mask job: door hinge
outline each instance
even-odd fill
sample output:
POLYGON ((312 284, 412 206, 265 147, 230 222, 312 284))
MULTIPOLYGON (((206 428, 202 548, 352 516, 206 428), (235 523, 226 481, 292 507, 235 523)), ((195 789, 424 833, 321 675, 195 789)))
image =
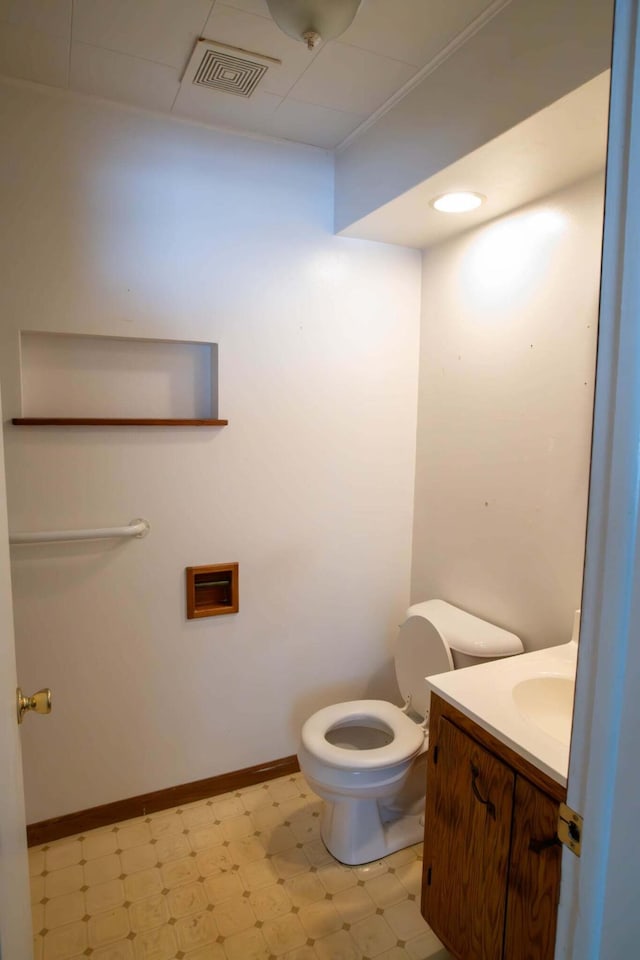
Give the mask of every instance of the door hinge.
POLYGON ((435 744, 433 750, 433 761, 434 765, 437 764, 438 760, 438 756, 439 748, 437 744, 435 744))
POLYGON ((560 803, 558 814, 557 834, 560 841, 570 849, 575 855, 580 856, 581 852, 581 843, 583 828, 583 817, 564 803, 560 803))
POLYGON ((431 886, 432 871, 432 867, 430 866, 427 871, 427 886, 431 886))

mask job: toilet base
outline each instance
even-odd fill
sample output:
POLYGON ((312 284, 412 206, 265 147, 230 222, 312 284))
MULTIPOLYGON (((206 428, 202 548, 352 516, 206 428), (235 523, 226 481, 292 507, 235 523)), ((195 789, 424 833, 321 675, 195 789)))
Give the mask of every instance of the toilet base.
POLYGON ((398 850, 423 841, 424 819, 421 815, 405 815, 384 823, 378 801, 373 798, 357 800, 349 799, 324 802, 321 823, 321 836, 325 845, 334 858, 347 865, 359 865, 380 859, 398 850))

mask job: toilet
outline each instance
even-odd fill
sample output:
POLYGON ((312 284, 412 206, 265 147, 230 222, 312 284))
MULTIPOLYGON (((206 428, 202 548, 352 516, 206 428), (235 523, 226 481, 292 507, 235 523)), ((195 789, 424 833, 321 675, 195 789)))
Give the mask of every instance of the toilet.
POLYGON ((513 634, 441 600, 435 599, 411 605, 399 632, 394 656, 397 681, 405 703, 402 708, 383 700, 357 700, 326 706, 315 713, 303 724, 298 755, 301 770, 313 790, 324 800, 320 832, 325 846, 338 861, 351 865, 368 863, 422 840, 428 732, 429 695, 424 678, 482 661, 523 653, 522 641, 513 634))

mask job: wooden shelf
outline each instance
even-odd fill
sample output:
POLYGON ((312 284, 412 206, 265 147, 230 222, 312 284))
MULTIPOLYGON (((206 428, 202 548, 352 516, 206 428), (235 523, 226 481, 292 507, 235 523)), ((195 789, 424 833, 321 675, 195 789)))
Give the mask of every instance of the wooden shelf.
POLYGON ((12 424, 20 426, 227 426, 228 420, 223 419, 171 419, 137 418, 44 418, 24 417, 26 418, 12 418, 12 424))

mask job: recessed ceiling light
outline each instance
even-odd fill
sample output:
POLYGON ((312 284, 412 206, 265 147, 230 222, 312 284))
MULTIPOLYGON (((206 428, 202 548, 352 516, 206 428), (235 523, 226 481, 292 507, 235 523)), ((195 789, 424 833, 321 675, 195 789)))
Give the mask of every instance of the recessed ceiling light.
POLYGON ((461 213, 470 211, 480 206, 487 199, 484 195, 474 192, 465 191, 463 192, 453 192, 445 194, 435 198, 431 201, 431 205, 437 210, 441 212, 454 213, 461 213))

